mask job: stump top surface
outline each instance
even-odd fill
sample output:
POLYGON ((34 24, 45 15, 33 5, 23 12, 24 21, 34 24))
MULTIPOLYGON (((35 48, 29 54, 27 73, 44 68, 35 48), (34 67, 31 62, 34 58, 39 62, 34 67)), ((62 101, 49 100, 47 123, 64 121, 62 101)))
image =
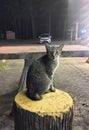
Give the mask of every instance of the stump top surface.
POLYGON ((43 99, 38 101, 34 101, 28 98, 25 93, 27 92, 25 90, 21 92, 18 93, 15 98, 16 105, 22 109, 32 112, 36 113, 42 116, 46 115, 50 116, 54 116, 55 118, 55 116, 62 117, 62 115, 70 110, 73 106, 73 101, 70 95, 67 93, 63 91, 59 90, 56 89, 56 92, 53 92, 47 93, 43 95, 43 99))

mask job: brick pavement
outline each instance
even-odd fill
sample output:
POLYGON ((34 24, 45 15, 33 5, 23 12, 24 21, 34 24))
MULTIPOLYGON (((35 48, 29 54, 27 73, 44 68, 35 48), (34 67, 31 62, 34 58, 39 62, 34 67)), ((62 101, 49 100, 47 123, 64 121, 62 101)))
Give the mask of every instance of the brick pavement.
MULTIPOLYGON (((61 58, 60 62, 60 66, 56 72, 55 76, 54 81, 56 87, 63 90, 67 92, 73 97, 74 101, 74 117, 73 126, 73 130, 89 130, 89 71, 89 64, 88 64, 85 62, 87 58, 61 58)), ((0 95, 9 93, 17 87, 19 79, 23 65, 23 61, 17 60, 12 60, 14 61, 10 61, 7 67, 2 71, 0 71, 0 77, 1 77, 3 73, 4 77, 5 78, 0 78, 0 95), (14 69, 14 72, 11 71, 14 69), (4 79, 7 78, 7 80, 4 79), (9 86, 8 84, 9 81, 9 86), (4 90, 4 92, 2 91, 4 90), (8 83, 5 83, 6 82, 8 83), (15 84, 17 85, 14 85, 15 84), (4 89, 3 88, 4 86, 4 89)), ((6 123, 4 123, 0 122, 0 130, 14 130, 13 126, 13 121, 9 120, 11 119, 6 118, 7 112, 8 114, 11 107, 12 100, 8 99, 11 98, 11 95, 8 96, 0 96, 0 111, 3 117, 4 122, 8 122, 8 124, 4 125, 6 123), (7 101, 7 104, 4 102, 7 101), (4 126, 6 127, 4 129, 3 125, 4 126), (5 109, 1 109, 4 108, 5 106, 5 109), (9 104, 8 102, 9 100, 9 104)), ((0 119, 2 120, 1 117, 0 119)))

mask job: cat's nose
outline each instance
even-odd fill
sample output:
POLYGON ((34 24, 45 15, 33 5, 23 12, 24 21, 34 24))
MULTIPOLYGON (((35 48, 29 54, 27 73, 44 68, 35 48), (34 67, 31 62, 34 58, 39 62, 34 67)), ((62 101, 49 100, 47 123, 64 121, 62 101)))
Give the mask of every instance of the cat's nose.
POLYGON ((54 58, 55 56, 55 54, 53 53, 54 58))

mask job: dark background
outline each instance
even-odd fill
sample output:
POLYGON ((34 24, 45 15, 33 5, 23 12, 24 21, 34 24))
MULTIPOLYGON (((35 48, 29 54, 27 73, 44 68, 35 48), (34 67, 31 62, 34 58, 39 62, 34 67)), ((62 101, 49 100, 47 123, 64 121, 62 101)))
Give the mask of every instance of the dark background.
POLYGON ((70 23, 70 21, 74 20, 76 12, 75 12, 77 8, 75 10, 75 8, 77 4, 68 2, 72 0, 0 0, 0 33, 4 33, 8 30, 14 31, 17 39, 24 39, 37 38, 40 34, 45 33, 49 33, 55 38, 65 39, 65 36, 66 24, 70 23), (71 5, 71 9, 70 7, 71 5))

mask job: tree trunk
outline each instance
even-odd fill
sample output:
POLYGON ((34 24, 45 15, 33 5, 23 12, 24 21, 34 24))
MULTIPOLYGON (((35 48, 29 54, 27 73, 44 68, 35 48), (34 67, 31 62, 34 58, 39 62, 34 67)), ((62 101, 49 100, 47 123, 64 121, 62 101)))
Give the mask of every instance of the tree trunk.
POLYGON ((47 93, 43 95, 43 99, 39 101, 33 101, 27 97, 26 98, 26 94, 25 96, 26 91, 23 91, 17 94, 15 98, 15 130, 72 130, 72 126, 73 112, 73 101, 71 97, 66 93, 64 91, 56 90, 56 92, 53 92, 47 93))

